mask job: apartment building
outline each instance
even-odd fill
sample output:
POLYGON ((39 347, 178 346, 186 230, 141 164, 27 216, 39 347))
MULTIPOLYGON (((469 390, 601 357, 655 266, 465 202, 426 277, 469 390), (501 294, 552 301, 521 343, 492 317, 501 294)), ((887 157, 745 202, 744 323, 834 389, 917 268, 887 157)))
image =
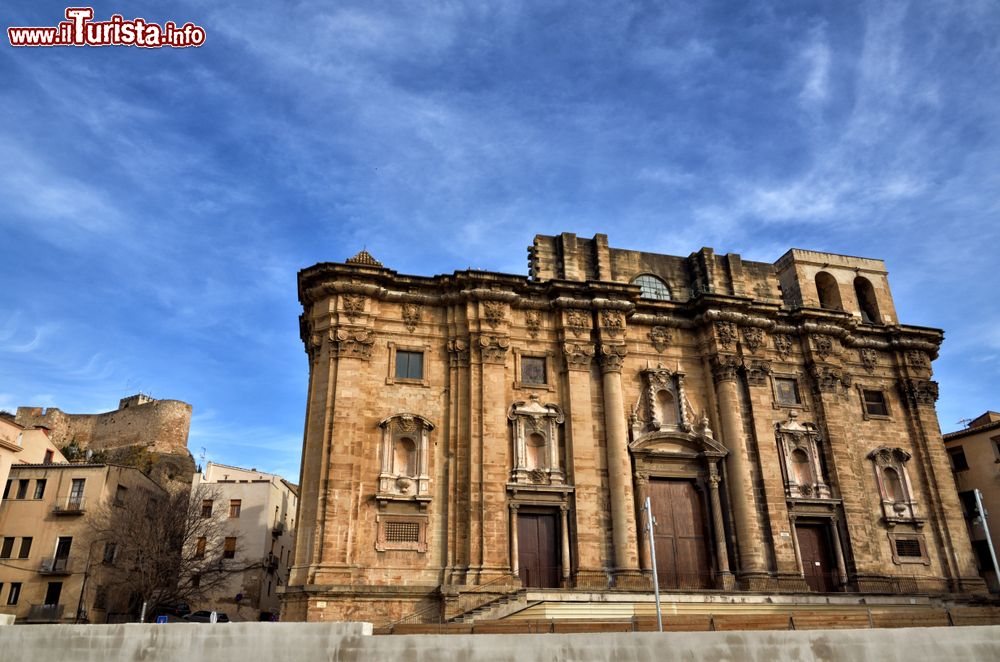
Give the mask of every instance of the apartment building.
POLYGON ((48 455, 49 448, 40 447, 24 453, 41 452, 42 462, 13 465, 4 487, 4 498, 0 506, 0 614, 13 615, 18 623, 104 623, 116 618, 107 611, 107 592, 101 582, 102 563, 113 560, 92 533, 92 520, 108 503, 121 503, 129 490, 146 490, 158 497, 166 497, 165 491, 137 469, 106 464, 66 463, 61 455, 48 455))
POLYGON ((201 511, 204 517, 221 516, 224 520, 224 540, 223 562, 231 561, 234 567, 243 567, 242 571, 235 572, 223 583, 213 589, 202 604, 190 605, 194 609, 212 609, 226 613, 234 621, 272 620, 279 618, 279 588, 286 585, 293 556, 294 533, 298 496, 297 487, 274 474, 209 462, 202 473, 195 474, 192 484, 192 499, 201 499, 201 511))

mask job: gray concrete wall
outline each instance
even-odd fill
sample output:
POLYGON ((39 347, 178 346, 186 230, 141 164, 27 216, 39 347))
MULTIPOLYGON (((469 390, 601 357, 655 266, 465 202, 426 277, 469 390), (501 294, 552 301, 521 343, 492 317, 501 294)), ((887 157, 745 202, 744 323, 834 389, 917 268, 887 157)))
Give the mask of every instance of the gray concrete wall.
POLYGON ((0 627, 0 660, 43 662, 101 662, 119 660, 154 662, 217 662, 406 661, 437 662, 483 660, 515 662, 624 660, 747 661, 774 662, 812 660, 849 661, 876 659, 885 662, 1000 660, 1000 626, 861 630, 725 632, 692 633, 642 633, 510 635, 412 635, 368 636, 370 625, 357 623, 238 623, 212 625, 187 623, 162 625, 73 625, 0 627))

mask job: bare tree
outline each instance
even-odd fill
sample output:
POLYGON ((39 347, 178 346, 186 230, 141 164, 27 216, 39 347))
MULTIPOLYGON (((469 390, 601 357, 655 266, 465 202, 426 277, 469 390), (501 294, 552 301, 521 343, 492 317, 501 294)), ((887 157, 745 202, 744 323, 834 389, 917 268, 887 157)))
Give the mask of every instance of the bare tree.
POLYGON ((261 565, 259 561, 249 563, 239 558, 231 537, 228 548, 223 513, 211 508, 203 508, 204 503, 218 501, 219 493, 214 488, 202 485, 192 491, 179 490, 165 494, 142 489, 131 489, 100 507, 92 521, 91 568, 105 595, 108 613, 135 614, 141 604, 146 603, 148 614, 160 607, 197 601, 225 583, 233 575, 261 565))

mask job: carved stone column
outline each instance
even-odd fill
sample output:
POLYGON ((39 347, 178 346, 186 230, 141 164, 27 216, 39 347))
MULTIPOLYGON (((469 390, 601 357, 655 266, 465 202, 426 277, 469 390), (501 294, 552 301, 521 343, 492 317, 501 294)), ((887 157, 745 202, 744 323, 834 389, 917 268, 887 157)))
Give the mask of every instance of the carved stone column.
POLYGON ((608 474, 611 508, 613 545, 615 553, 615 567, 619 570, 638 570, 636 527, 631 476, 631 464, 628 451, 628 441, 621 378, 622 363, 627 351, 624 345, 601 344, 599 359, 602 372, 607 450, 608 474))
POLYGON ((570 578, 570 566, 571 562, 570 555, 570 545, 568 520, 568 506, 564 505, 560 506, 561 516, 561 554, 562 576, 562 584, 564 588, 568 587, 570 578))
POLYGON ((830 524, 830 531, 832 538, 833 549, 839 577, 838 586, 845 586, 848 580, 846 565, 839 533, 839 517, 832 517, 830 524))
POLYGON ((510 541, 511 567, 513 576, 519 576, 518 517, 518 504, 512 502, 509 507, 510 514, 509 521, 510 533, 509 535, 510 541))
POLYGON ((715 464, 710 464, 710 475, 708 480, 713 530, 716 543, 716 562, 718 575, 717 588, 730 591, 733 587, 732 574, 729 567, 728 548, 726 541, 721 503, 719 491, 719 478, 715 464))
POLYGON ((722 440, 730 451, 728 457, 729 470, 728 475, 731 501, 734 510, 740 565, 739 572, 743 575, 766 575, 766 569, 762 544, 762 530, 757 511, 751 468, 741 413, 741 407, 738 393, 737 370, 740 364, 737 356, 720 354, 712 357, 712 368, 722 427, 722 440))

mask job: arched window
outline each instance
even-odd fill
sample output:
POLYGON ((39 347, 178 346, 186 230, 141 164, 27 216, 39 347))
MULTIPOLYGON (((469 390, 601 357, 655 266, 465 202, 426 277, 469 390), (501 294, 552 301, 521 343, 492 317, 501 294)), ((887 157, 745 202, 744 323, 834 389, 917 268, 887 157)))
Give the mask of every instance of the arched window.
POLYGON ((667 301, 671 300, 671 293, 666 283, 658 277, 648 274, 644 274, 635 278, 632 283, 641 287, 641 297, 648 299, 667 301))
POLYGON ((893 502, 900 503, 905 501, 905 497, 899 474, 894 468, 886 467, 883 471, 883 481, 887 499, 893 502))
POLYGON ((806 452, 801 449, 795 449, 791 455, 795 483, 799 485, 810 485, 814 482, 811 471, 809 458, 806 452))
POLYGON ((416 476, 416 445, 413 440, 407 437, 402 437, 395 440, 394 444, 393 461, 393 471, 396 475, 412 477, 416 476))
POLYGON ((833 276, 826 272, 821 271, 816 274, 815 281, 820 304, 821 308, 833 310, 843 310, 843 308, 838 285, 833 276))
POLYGON ((678 416, 674 398, 670 392, 666 390, 659 390, 656 395, 657 405, 657 417, 662 425, 671 426, 676 426, 678 422, 678 416))
POLYGON ((527 470, 543 469, 547 467, 546 457, 546 442, 544 437, 540 434, 536 433, 532 433, 526 441, 526 466, 527 470))
POLYGON ((881 319, 874 289, 870 281, 863 277, 859 276, 854 279, 854 286, 863 322, 869 324, 881 324, 881 319))

